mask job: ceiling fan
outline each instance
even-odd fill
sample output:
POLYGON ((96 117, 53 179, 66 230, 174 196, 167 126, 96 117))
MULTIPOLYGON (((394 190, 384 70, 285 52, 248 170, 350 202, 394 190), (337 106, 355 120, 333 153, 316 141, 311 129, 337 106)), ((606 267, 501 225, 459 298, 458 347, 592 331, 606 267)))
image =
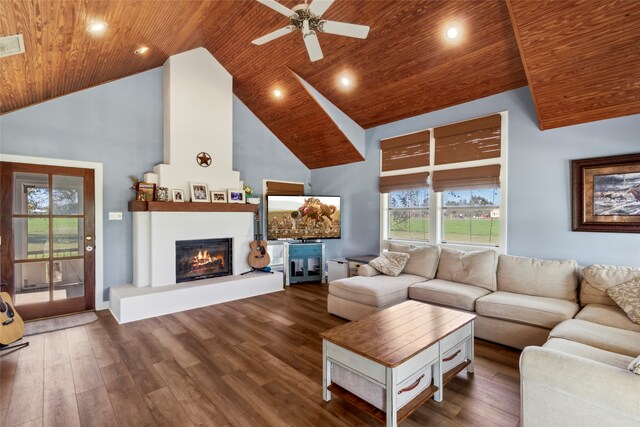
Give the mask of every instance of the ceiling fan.
POLYGON ((252 43, 256 45, 261 45, 297 30, 301 30, 303 35, 304 42, 311 61, 316 61, 323 58, 323 54, 317 36, 317 31, 337 35, 365 39, 369 31, 369 26, 325 20, 320 16, 332 5, 335 0, 313 0, 311 4, 305 3, 297 5, 291 9, 286 7, 274 0, 256 0, 264 5, 286 16, 290 19, 290 25, 253 40, 252 43))

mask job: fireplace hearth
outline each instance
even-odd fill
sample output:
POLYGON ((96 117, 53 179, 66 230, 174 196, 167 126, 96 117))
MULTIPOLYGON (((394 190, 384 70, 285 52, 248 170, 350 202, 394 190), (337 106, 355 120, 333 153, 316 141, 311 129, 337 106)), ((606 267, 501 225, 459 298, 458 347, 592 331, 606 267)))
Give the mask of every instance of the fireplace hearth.
POLYGON ((176 241, 176 282, 178 283, 209 278, 229 275, 233 275, 232 260, 232 238, 223 238, 221 239, 206 239, 196 240, 176 241))

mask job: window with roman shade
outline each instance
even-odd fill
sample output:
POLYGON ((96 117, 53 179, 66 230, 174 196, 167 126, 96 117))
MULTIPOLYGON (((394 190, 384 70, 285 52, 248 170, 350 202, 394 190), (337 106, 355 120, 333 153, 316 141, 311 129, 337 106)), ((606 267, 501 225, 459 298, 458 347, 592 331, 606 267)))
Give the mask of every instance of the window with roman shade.
POLYGON ((383 140, 381 140, 381 171, 386 172, 428 166, 430 161, 430 131, 428 130, 383 140))
POLYGON ((502 133, 502 123, 506 123, 508 112, 502 112, 488 116, 428 129, 413 134, 381 140, 381 164, 379 186, 384 208, 381 217, 383 241, 406 241, 461 245, 470 247, 481 246, 506 249, 506 182, 506 169, 507 135, 502 133))
POLYGON ((496 158, 501 158, 501 114, 496 114, 489 116, 434 128, 435 150, 435 165, 439 165, 496 158))
POLYGON ((266 181, 266 195, 277 195, 300 196, 304 195, 304 183, 295 183, 275 181, 266 181))

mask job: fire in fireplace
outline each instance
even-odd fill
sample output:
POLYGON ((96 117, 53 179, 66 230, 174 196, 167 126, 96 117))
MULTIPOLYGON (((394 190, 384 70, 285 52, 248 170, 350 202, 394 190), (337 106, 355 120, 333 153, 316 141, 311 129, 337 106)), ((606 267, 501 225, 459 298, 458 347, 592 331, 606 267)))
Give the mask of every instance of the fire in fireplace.
POLYGON ((221 239, 209 239, 180 241, 176 241, 176 279, 177 283, 221 276, 232 275, 232 239, 228 238, 221 239))

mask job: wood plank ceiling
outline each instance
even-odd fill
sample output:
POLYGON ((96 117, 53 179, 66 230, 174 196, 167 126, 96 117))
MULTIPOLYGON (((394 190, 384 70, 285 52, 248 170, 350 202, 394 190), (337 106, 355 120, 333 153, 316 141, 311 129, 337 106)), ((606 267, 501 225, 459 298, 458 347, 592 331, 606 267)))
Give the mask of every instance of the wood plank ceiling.
MULTIPOLYGON (((262 46, 252 46, 251 40, 288 24, 287 18, 252 0, 171 1, 3 0, 0 4, 0 35, 24 33, 27 54, 0 59, 0 114, 159 66, 171 55, 201 46, 207 48, 234 77, 234 92, 306 166, 315 168, 361 161, 362 157, 325 112, 293 77, 289 69, 301 76, 361 126, 367 128, 524 86, 527 82, 506 5, 503 0, 468 1, 414 0, 409 1, 381 0, 371 1, 337 0, 324 15, 326 19, 370 25, 369 39, 361 40, 325 34, 318 35, 326 58, 314 63, 309 62, 300 33, 294 33, 262 46), (85 29, 92 20, 104 20, 110 25, 102 37, 91 36, 85 29), (462 30, 462 38, 455 43, 447 42, 443 35, 448 24, 454 24, 462 30), (354 85, 348 91, 339 87, 337 79, 345 73, 352 78, 354 85), (151 48, 145 56, 134 55, 133 51, 143 44, 151 48), (271 95, 277 87, 285 96, 278 100, 271 95)), ((298 0, 281 0, 284 5, 292 8, 298 0)), ((512 3, 516 20, 522 15, 512 3)), ((537 103, 544 102, 536 92, 537 103)), ((528 20, 523 29, 532 27, 528 20)))
POLYGON ((529 86, 534 97, 541 129, 548 129, 633 114, 640 113, 640 1, 634 0, 611 1, 579 0, 567 1, 507 0, 523 60, 527 71, 529 86))

